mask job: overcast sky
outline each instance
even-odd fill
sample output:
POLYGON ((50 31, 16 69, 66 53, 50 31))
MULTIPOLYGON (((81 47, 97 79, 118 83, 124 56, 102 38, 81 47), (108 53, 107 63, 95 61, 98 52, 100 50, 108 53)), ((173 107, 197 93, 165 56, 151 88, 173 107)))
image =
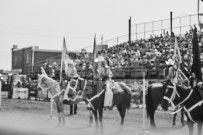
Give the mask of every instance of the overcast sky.
POLYGON ((19 48, 31 46, 39 46, 40 49, 62 50, 63 38, 64 36, 66 39, 67 49, 72 51, 81 49, 93 45, 94 36, 95 32, 97 36, 97 43, 101 43, 101 37, 103 34, 104 41, 119 36, 124 35, 128 33, 128 21, 131 15, 132 19, 132 24, 142 23, 155 20, 168 19, 171 11, 173 12, 173 16, 179 16, 193 14, 197 14, 197 0, 0 0, 0 69, 11 69, 11 49, 13 45, 18 45, 19 48))

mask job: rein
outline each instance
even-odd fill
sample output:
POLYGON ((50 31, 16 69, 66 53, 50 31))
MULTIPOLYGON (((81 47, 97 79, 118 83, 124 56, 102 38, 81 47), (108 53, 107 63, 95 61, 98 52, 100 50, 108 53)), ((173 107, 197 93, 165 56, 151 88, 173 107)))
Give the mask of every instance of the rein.
MULTIPOLYGON (((102 91, 95 95, 91 98, 90 99, 86 97, 85 99, 86 99, 88 103, 87 106, 93 109, 94 110, 96 110, 92 104, 91 102, 97 98, 99 98, 103 93, 104 91, 105 93, 105 89, 102 90, 102 91)), ((85 79, 85 85, 83 90, 83 94, 86 87, 87 82, 85 79)))
POLYGON ((172 88, 173 90, 173 92, 170 98, 169 98, 166 96, 163 97, 163 99, 166 99, 170 104, 171 102, 172 107, 175 108, 176 106, 173 102, 174 98, 175 100, 176 94, 180 99, 180 96, 176 89, 176 84, 173 88, 173 86, 167 86, 168 88, 172 88))
POLYGON ((183 101, 178 104, 179 105, 183 104, 184 102, 188 100, 191 95, 193 91, 193 88, 188 95, 183 101))
POLYGON ((94 96, 90 99, 86 98, 86 99, 88 102, 88 106, 92 108, 94 111, 95 109, 91 103, 91 102, 97 98, 99 98, 105 90, 104 88, 102 91, 94 96))
POLYGON ((192 122, 196 123, 192 118, 190 112, 196 108, 197 107, 201 106, 203 104, 203 100, 202 100, 198 102, 194 105, 188 109, 184 106, 184 109, 185 111, 188 115, 191 121, 194 121, 192 122))
POLYGON ((84 92, 87 84, 87 80, 85 80, 85 84, 83 90, 79 90, 79 91, 76 95, 76 97, 72 100, 74 101, 78 98, 83 96, 78 96, 80 91, 81 93, 82 91, 82 95, 84 92))
MULTIPOLYGON (((173 107, 176 107, 183 104, 183 103, 189 99, 192 94, 194 90, 192 89, 186 98, 182 101, 176 105, 174 105, 173 100, 174 100, 176 95, 173 94, 176 92, 172 92, 174 93, 172 94, 170 100, 168 97, 164 96, 164 99, 169 100, 167 101, 171 103, 173 107)), ((183 108, 185 112, 186 112, 189 118, 192 122, 196 123, 193 119, 191 115, 191 111, 195 109, 197 107, 201 106, 203 104, 203 100, 202 100, 198 102, 189 108, 188 109, 184 106, 183 108)), ((182 108, 181 108, 175 112, 171 113, 173 114, 178 113, 182 108)), ((176 91, 177 94, 177 91, 175 90, 172 91, 176 91)))

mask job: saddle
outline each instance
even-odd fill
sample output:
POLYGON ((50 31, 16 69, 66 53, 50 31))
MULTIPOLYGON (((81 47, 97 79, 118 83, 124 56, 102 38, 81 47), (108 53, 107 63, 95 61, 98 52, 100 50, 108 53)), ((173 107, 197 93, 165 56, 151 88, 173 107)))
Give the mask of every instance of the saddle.
POLYGON ((120 83, 112 81, 111 84, 111 88, 113 93, 120 93, 124 92, 123 87, 122 89, 121 85, 118 84, 120 83))
POLYGON ((112 81, 111 86, 112 84, 112 91, 114 92, 118 92, 119 93, 124 92, 125 89, 129 94, 132 94, 131 88, 124 83, 122 82, 116 82, 112 81))

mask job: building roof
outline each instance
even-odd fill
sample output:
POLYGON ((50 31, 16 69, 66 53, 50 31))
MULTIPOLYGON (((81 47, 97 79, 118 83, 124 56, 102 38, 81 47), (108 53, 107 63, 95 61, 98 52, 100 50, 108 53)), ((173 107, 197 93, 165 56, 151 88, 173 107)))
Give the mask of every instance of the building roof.
MULTIPOLYGON (((55 50, 41 49, 37 48, 39 47, 33 46, 28 46, 30 47, 26 47, 13 49, 13 51, 17 51, 25 49, 27 49, 31 48, 33 51, 38 52, 51 52, 60 53, 63 51, 61 50, 55 50)), ((73 52, 74 53, 81 53, 77 51, 68 51, 69 53, 73 52)))
POLYGON ((13 51, 17 51, 25 49, 33 48, 33 46, 27 46, 29 47, 18 48, 14 48, 13 51))

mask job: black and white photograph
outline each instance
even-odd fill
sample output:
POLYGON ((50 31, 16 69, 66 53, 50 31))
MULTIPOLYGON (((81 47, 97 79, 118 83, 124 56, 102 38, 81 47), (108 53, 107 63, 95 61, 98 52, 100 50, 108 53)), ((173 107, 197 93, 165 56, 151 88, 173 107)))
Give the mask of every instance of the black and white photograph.
POLYGON ((104 0, 0 0, 0 135, 203 135, 202 127, 203 123, 203 0, 104 0))

